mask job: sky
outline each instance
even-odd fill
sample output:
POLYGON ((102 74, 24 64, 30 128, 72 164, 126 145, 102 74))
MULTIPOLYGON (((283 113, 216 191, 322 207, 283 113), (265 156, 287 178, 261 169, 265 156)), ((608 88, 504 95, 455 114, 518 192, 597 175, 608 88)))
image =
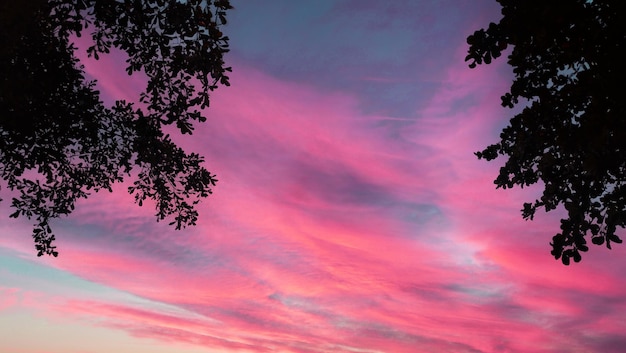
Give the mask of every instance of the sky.
MULTIPOLYGON (((470 70, 465 62, 466 36, 500 18, 498 4, 491 0, 399 0, 237 1, 223 30, 230 38, 232 50, 225 59, 233 68, 230 86, 213 91, 205 122, 191 137, 175 137, 186 150, 204 154, 207 167, 219 180, 213 195, 200 204, 198 226, 179 231, 156 219, 151 205, 137 206, 122 185, 80 201, 72 215, 55 222, 59 258, 37 257, 30 235, 31 221, 8 218, 9 202, 0 203, 0 283, 0 351, 18 353, 235 353, 364 353, 445 352, 489 353, 620 352, 626 345, 626 247, 592 247, 580 263, 566 267, 550 255, 550 239, 558 230, 560 211, 538 214, 532 222, 521 219, 522 204, 538 197, 539 188, 496 190, 493 181, 502 161, 478 161, 472 153, 494 142, 513 113, 499 104, 513 77, 504 60, 470 70)), ((99 61, 83 60, 88 76, 96 78, 104 99, 136 100, 144 85, 141 75, 127 77, 122 56, 115 52, 99 61)))

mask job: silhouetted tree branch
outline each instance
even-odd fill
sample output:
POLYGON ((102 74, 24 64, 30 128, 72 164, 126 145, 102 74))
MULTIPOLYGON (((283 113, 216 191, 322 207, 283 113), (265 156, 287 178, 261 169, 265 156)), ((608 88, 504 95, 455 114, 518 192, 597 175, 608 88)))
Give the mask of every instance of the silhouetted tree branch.
POLYGON ((0 175, 9 189, 20 193, 12 201, 12 217, 25 216, 36 220, 33 235, 38 255, 47 254, 57 256, 50 219, 71 213, 78 199, 88 197, 92 191, 110 190, 113 183, 120 182, 135 169, 137 176, 129 190, 140 206, 147 198, 156 201, 158 221, 169 217, 176 230, 195 223, 198 216, 195 205, 210 194, 217 179, 202 166, 203 158, 195 153, 187 154, 162 131, 165 125, 175 125, 182 134, 192 134, 194 122, 206 121, 198 110, 209 106, 209 92, 221 85, 230 85, 222 55, 228 51, 228 38, 219 30, 226 22, 226 11, 232 8, 228 0, 188 0, 184 2, 172 0, 30 0, 26 1, 3 1, 0 5, 0 166, 0 175), (143 109, 130 102, 118 101, 111 108, 104 105, 93 82, 87 81, 70 39, 72 35, 80 36, 86 33, 94 40, 87 53, 97 59, 114 47, 123 50, 128 56, 126 72, 130 75, 141 70, 149 79, 140 99, 143 109))
POLYGON ((568 216, 561 220, 561 231, 552 238, 552 255, 568 266, 571 258, 576 262, 581 260, 581 253, 588 250, 587 239, 598 245, 605 244, 610 250, 611 244, 623 242, 616 234, 617 227, 624 227, 626 223, 626 69, 626 3, 621 1, 562 0, 558 1, 524 0, 499 0, 503 16, 499 23, 493 23, 468 37, 469 52, 466 58, 471 68, 483 63, 488 64, 512 45, 512 51, 507 60, 516 75, 509 92, 502 96, 502 105, 506 107, 523 106, 523 110, 512 118, 500 135, 501 141, 475 154, 481 159, 492 160, 501 155, 507 158, 495 182, 498 188, 522 187, 541 182, 544 187, 542 196, 533 202, 524 204, 522 212, 524 218, 532 220, 538 209, 553 210, 562 205, 568 216))

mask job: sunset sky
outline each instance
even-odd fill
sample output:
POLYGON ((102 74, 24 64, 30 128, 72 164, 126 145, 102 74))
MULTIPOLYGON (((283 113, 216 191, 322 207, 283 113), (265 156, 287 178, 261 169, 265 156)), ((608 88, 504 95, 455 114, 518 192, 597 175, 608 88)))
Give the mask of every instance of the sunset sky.
MULTIPOLYGON (((0 203, 0 353, 375 353, 444 352, 491 353, 622 352, 626 346, 626 245, 616 245, 613 250, 593 245, 580 263, 565 267, 550 255, 550 239, 558 230, 560 212, 539 213, 531 223, 520 218, 522 205, 538 196, 539 188, 496 190, 493 181, 502 161, 478 161, 472 153, 496 141, 512 112, 499 104, 513 77, 505 60, 471 70, 464 61, 467 36, 501 17, 495 0, 281 0, 255 1, 237 0, 223 30, 230 38, 232 50, 225 59, 233 68, 230 86, 214 91, 206 122, 192 136, 175 138, 187 150, 204 154, 207 168, 220 179, 212 195, 201 204, 199 225, 179 231, 156 219, 151 205, 137 206, 123 184, 78 203, 73 215, 54 222, 60 257, 36 257, 29 219, 8 219, 10 199, 0 203)), ((144 86, 142 76, 127 77, 123 57, 116 53, 98 61, 84 60, 87 75, 97 79, 104 99, 136 100, 144 86)))

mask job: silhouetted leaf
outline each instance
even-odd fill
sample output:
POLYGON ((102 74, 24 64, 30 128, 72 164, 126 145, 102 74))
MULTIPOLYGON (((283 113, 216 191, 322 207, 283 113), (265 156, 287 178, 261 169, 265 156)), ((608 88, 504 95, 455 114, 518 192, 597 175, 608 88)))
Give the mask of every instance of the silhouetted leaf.
POLYGON ((622 243, 622 239, 620 239, 617 235, 613 234, 609 234, 611 235, 608 235, 609 240, 616 243, 622 243))
POLYGON ((605 238, 602 236, 598 236, 596 237, 592 237, 592 243, 597 245, 601 245, 604 244, 605 238))

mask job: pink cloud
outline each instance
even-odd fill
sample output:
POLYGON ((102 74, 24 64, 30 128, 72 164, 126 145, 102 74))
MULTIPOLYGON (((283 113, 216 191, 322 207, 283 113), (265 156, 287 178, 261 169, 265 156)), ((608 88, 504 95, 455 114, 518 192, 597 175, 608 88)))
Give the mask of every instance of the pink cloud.
MULTIPOLYGON (((522 221, 518 212, 527 191, 496 192, 491 182, 498 165, 475 160, 472 153, 493 139, 506 117, 497 100, 508 81, 498 73, 500 66, 471 71, 461 64, 450 68, 431 100, 399 129, 380 124, 396 118, 360 114, 358 98, 342 91, 321 92, 305 85, 282 81, 244 65, 236 68, 231 87, 214 92, 208 123, 199 127, 194 137, 178 139, 186 149, 204 153, 208 166, 220 179, 214 195, 202 204, 200 224, 181 233, 152 220, 153 209, 135 207, 121 184, 112 194, 104 193, 80 202, 72 218, 59 222, 61 257, 46 264, 175 310, 170 311, 128 302, 105 302, 87 298, 59 299, 44 307, 82 317, 100 319, 102 325, 173 345, 189 344, 227 351, 260 352, 415 352, 552 352, 617 347, 624 324, 618 313, 624 310, 623 261, 595 255, 573 269, 564 267, 549 258, 545 233, 553 229, 555 219, 547 216, 530 223, 522 221)), ((112 97, 123 97, 115 75, 102 75, 99 82, 112 97)), ((102 68, 92 68, 94 75, 102 73, 102 68)))
POLYGON ((19 295, 19 288, 6 288, 0 287, 0 311, 2 311, 10 308, 16 306, 19 300, 18 293, 19 295))

